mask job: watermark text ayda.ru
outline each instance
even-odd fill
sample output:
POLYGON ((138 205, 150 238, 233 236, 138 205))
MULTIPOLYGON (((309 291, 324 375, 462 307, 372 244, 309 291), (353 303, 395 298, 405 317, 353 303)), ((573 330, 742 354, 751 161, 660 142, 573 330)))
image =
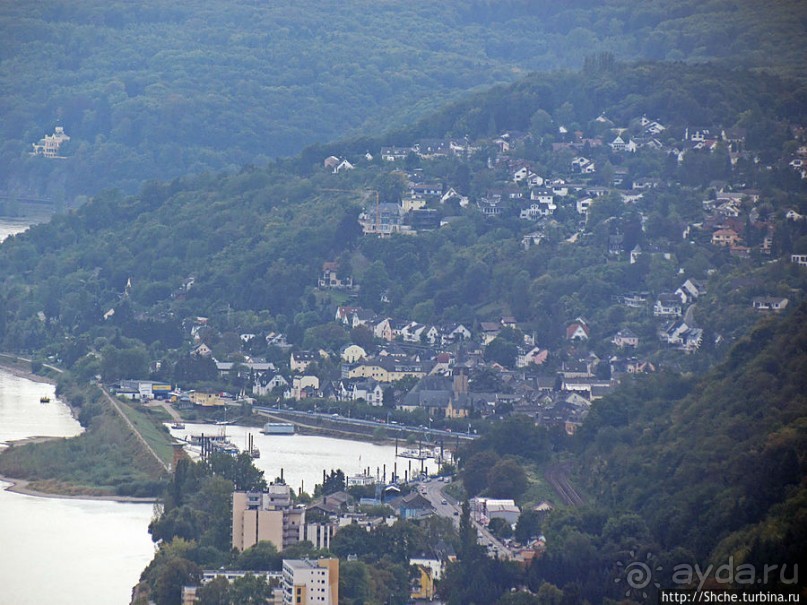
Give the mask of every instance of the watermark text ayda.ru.
MULTIPOLYGON (((646 596, 644 590, 652 587, 661 588, 663 583, 669 588, 681 588, 701 590, 708 584, 713 587, 715 585, 740 588, 774 586, 794 586, 798 584, 798 564, 766 564, 759 566, 748 563, 736 564, 733 556, 725 563, 718 565, 711 564, 705 567, 698 564, 690 564, 684 563, 675 565, 668 575, 662 566, 658 564, 652 554, 648 553, 644 560, 634 560, 628 564, 618 563, 623 573, 614 580, 618 583, 624 582, 627 589, 626 596, 632 592, 646 596)), ((631 556, 635 558, 635 553, 631 551, 631 556)))
POLYGON ((711 564, 704 568, 697 564, 680 564, 673 567, 671 578, 672 584, 680 586, 692 586, 697 583, 697 589, 701 590, 709 579, 718 584, 737 586, 767 585, 775 583, 783 585, 795 585, 798 581, 798 564, 765 564, 760 568, 749 563, 734 565, 734 557, 729 557, 728 562, 717 566, 711 564))

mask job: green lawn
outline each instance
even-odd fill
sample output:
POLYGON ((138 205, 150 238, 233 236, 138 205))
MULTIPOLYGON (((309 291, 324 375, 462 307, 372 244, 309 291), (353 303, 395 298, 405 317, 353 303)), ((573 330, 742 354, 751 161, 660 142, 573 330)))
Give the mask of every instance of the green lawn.
POLYGON ((121 408, 128 418, 158 455, 167 465, 173 462, 173 454, 172 439, 165 427, 149 414, 139 409, 137 409, 130 404, 119 400, 121 408))

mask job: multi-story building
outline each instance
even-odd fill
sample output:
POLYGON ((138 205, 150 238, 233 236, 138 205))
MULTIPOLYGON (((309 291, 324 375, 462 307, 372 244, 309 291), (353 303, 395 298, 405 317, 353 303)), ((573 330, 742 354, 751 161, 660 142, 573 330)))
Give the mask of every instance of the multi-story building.
POLYGON ((308 560, 283 560, 283 605, 338 605, 339 565, 338 559, 331 558, 314 561, 308 560))
POLYGON ((270 541, 280 551, 303 539, 303 528, 305 524, 305 507, 292 505, 290 488, 284 484, 274 484, 269 486, 266 492, 233 492, 232 534, 232 546, 240 551, 250 548, 260 541, 270 541))
POLYGON ((63 126, 56 126, 53 135, 47 135, 38 142, 33 144, 33 150, 30 155, 43 156, 49 158, 61 158, 59 152, 61 144, 70 140, 69 136, 65 134, 63 126))

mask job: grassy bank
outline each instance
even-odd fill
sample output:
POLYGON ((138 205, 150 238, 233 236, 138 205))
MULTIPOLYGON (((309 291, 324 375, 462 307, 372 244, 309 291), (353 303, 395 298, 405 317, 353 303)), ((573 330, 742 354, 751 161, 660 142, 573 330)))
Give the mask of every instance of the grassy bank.
MULTIPOLYGON (((99 496, 153 496, 159 493, 162 485, 164 469, 145 449, 131 430, 105 400, 96 387, 73 387, 66 399, 75 403, 80 401, 78 416, 87 430, 77 437, 56 439, 45 442, 11 446, 0 454, 0 475, 28 480, 31 488, 42 492, 73 495, 80 494, 99 496)), ((164 454, 170 449, 170 437, 155 426, 150 419, 131 409, 133 423, 148 429, 149 437, 164 454)))
POLYGON ((122 401, 119 407, 165 464, 170 464, 173 459, 173 450, 170 434, 161 422, 170 421, 170 417, 155 410, 148 409, 141 406, 136 407, 122 401))

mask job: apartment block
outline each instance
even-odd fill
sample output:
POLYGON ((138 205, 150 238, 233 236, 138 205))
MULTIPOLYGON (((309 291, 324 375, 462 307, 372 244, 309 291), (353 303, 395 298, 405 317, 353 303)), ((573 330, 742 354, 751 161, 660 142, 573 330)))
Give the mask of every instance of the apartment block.
POLYGON ((271 541, 279 551, 303 539, 303 529, 305 525, 305 508, 301 506, 293 506, 290 488, 284 484, 274 484, 269 486, 266 492, 233 492, 232 546, 240 551, 250 548, 260 541, 271 541))
POLYGON ((330 558, 313 561, 305 559, 301 560, 283 560, 283 605, 338 605, 339 565, 338 559, 330 558))

